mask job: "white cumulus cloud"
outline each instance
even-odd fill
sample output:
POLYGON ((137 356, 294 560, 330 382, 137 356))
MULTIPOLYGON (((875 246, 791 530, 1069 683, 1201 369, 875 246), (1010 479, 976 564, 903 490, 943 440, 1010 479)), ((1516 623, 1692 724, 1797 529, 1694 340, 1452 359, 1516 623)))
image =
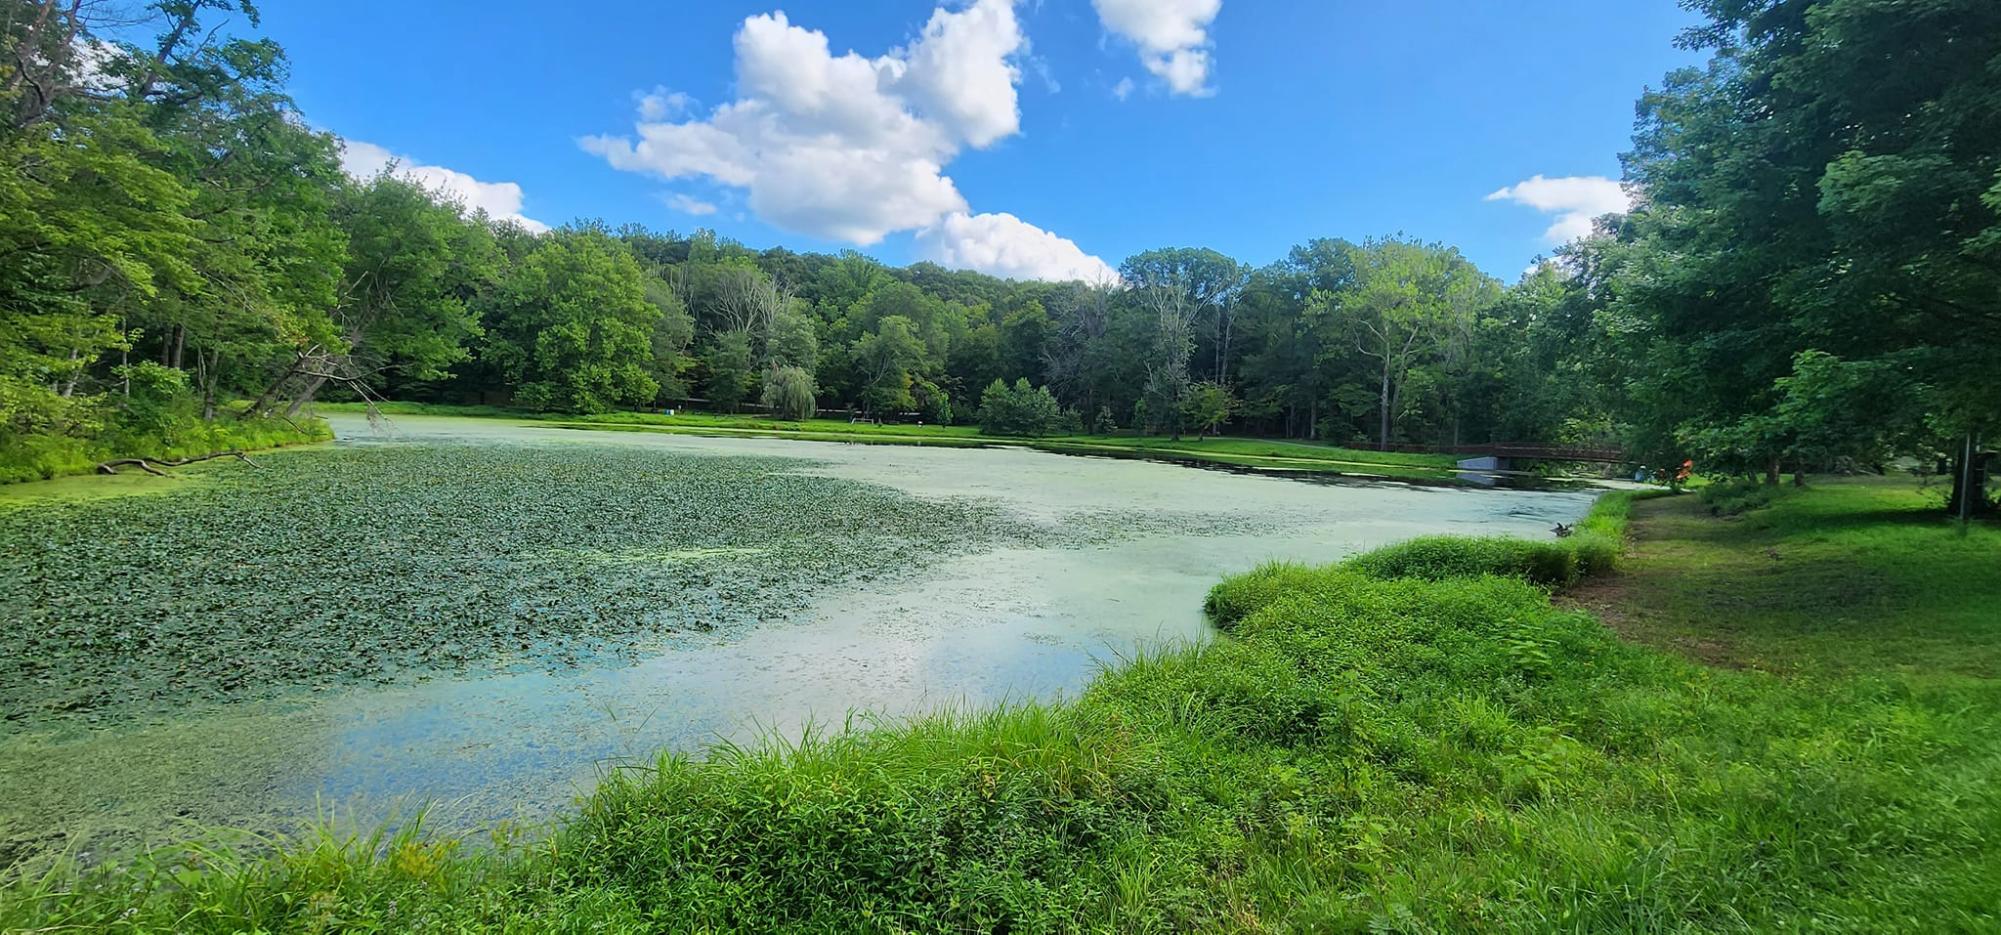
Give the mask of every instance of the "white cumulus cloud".
MULTIPOLYGON (((985 148, 1021 132, 1017 92, 1029 46, 1016 17, 1015 0, 973 0, 956 8, 938 7, 909 44, 871 58, 851 50, 835 55, 824 32, 793 24, 782 11, 745 18, 734 38, 737 99, 684 119, 666 118, 691 109, 684 97, 669 108, 662 89, 640 97, 639 118, 631 134, 588 136, 578 143, 617 169, 672 179, 700 178, 747 193, 746 204, 757 217, 786 230, 861 245, 875 244, 891 233, 917 230, 921 250, 940 263, 1018 278, 1098 278, 1111 268, 1069 241, 1006 214, 975 214, 944 168, 965 148, 985 148)), ((668 200, 680 210, 692 210, 681 195, 668 200)))
POLYGON ((1223 0, 1092 0, 1103 28, 1138 45, 1141 62, 1148 71, 1165 82, 1172 93, 1200 97, 1214 92, 1207 82, 1211 64, 1208 28, 1220 11, 1223 0))
POLYGON ((738 99, 715 108, 705 117, 676 122, 654 119, 644 107, 632 135, 586 136, 579 144, 617 168, 672 179, 700 177, 748 191, 748 205, 759 218, 791 231, 864 245, 876 243, 889 233, 922 228, 969 206, 943 168, 964 146, 984 147, 1019 131, 1017 58, 1027 47, 1011 0, 978 0, 958 10, 938 8, 910 44, 873 58, 850 51, 835 55, 824 33, 794 24, 781 12, 749 16, 734 37, 738 99))
POLYGON ((468 174, 440 166, 428 165, 411 158, 394 154, 383 146, 356 140, 342 140, 341 168, 350 176, 359 179, 372 178, 394 163, 396 175, 418 184, 439 197, 461 202, 469 209, 483 210, 494 220, 515 223, 532 233, 542 233, 550 229, 548 225, 522 214, 523 194, 520 186, 513 182, 484 182, 468 174))
POLYGON ((1085 253, 1075 242, 1034 226, 1008 213, 987 213, 971 215, 962 212, 949 215, 937 225, 919 233, 916 241, 923 256, 944 265, 972 269, 1007 278, 1055 281, 1081 280, 1095 284, 1117 282, 1117 272, 1099 257, 1085 253))
POLYGON ((1485 201, 1509 201, 1530 207, 1543 213, 1556 215, 1556 219, 1545 232, 1545 239, 1552 244, 1566 243, 1592 234, 1594 220, 1603 215, 1627 212, 1631 207, 1630 197, 1618 181, 1600 176, 1577 176, 1549 178, 1539 174, 1514 185, 1501 188, 1486 196, 1485 201))
POLYGON ((1012 60, 1018 51, 1025 51, 1028 44, 1016 20, 1011 0, 984 0, 956 13, 937 8, 919 38, 900 57, 906 64, 895 88, 976 147, 986 147, 996 140, 1019 133, 1019 114, 1015 88, 1022 74, 1012 60))

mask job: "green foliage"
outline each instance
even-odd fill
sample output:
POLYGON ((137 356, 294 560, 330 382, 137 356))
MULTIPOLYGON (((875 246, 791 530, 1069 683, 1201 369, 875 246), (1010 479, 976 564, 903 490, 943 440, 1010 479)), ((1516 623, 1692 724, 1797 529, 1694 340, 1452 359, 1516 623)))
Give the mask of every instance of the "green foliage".
POLYGON ((487 291, 498 274, 501 259, 495 237, 485 224, 471 222, 461 205, 441 202, 416 183, 385 172, 356 186, 339 200, 337 218, 346 234, 348 258, 342 280, 348 284, 340 304, 338 324, 348 353, 373 366, 393 366, 409 379, 436 380, 446 377, 451 366, 469 358, 469 342, 482 333, 474 301, 487 291))
POLYGON ((1195 349, 1193 321, 1196 310, 1182 282, 1168 282, 1139 288, 1134 291, 1151 319, 1144 361, 1145 382, 1135 408, 1135 422, 1152 431, 1164 431, 1178 439, 1184 427, 1185 402, 1191 383, 1189 364, 1195 349))
POLYGON ((1374 363, 1378 442, 1388 444, 1397 417, 1407 406, 1406 391, 1414 375, 1423 374, 1422 365, 1460 349, 1481 308, 1492 304, 1498 291, 1496 284, 1451 247, 1401 238, 1384 238, 1348 247, 1351 281, 1343 292, 1314 295, 1317 316, 1338 316, 1360 353, 1374 363))
POLYGON ((921 421, 933 424, 946 425, 953 422, 954 412, 950 396, 943 388, 929 380, 920 379, 913 382, 913 397, 921 421))
MULTIPOLYGON (((1204 646, 1158 651, 1108 670, 1079 700, 838 730, 615 772, 548 841, 477 848, 422 837, 304 838, 276 854, 166 850, 128 871, 69 869, 15 880, 0 895, 0 926, 241 931, 339 926, 346 930, 1117 930, 1439 931, 1572 929, 1588 931, 1989 928, 1994 914, 2001 805, 1988 768, 2001 742, 1989 680, 1889 666, 1854 677, 1796 680, 1696 664, 1622 643, 1595 618, 1552 607, 1542 588, 1496 576, 1379 580, 1349 567, 1269 566, 1220 584, 1208 604, 1231 634, 1204 646)), ((1935 556, 1950 531, 1864 518, 1865 502, 1808 491, 1776 547, 1808 543, 1831 514, 1935 556)), ((1738 561, 1697 532, 1690 562, 1738 561)), ((1771 573, 1755 564, 1734 572, 1740 584, 1771 573)), ((1713 625, 1657 603, 1691 628, 1713 625)))
POLYGON ((644 273, 629 250, 600 230, 586 228, 556 232, 539 239, 527 256, 509 270, 493 320, 494 339, 487 346, 488 357, 517 383, 516 400, 526 408, 601 413, 619 406, 639 406, 652 402, 660 386, 650 373, 653 329, 663 310, 646 299, 644 273))
POLYGON ((743 331, 729 331, 713 335, 702 356, 702 364, 705 375, 704 390, 712 404, 725 411, 733 412, 750 394, 757 379, 750 335, 743 331))
POLYGON ((1218 383, 1206 381, 1192 385, 1182 403, 1184 424, 1202 434, 1217 431, 1236 411, 1238 403, 1228 387, 1218 383))
POLYGON ((143 361, 120 369, 126 391, 102 398, 69 403, 67 429, 0 434, 0 483, 43 479, 89 472, 101 461, 135 457, 170 460, 230 450, 253 450, 325 440, 332 436, 325 424, 316 419, 232 418, 209 420, 200 417, 200 402, 191 393, 185 371, 143 361))
POLYGON ((778 314, 773 323, 769 344, 771 362, 784 366, 795 367, 810 373, 818 366, 819 346, 814 323, 808 312, 794 303, 778 314))
POLYGON ((1118 426, 1109 406, 1101 406, 1092 422, 1091 430, 1092 434, 1101 435, 1111 435, 1117 432, 1118 426))
POLYGON ((816 412, 815 389, 811 375, 800 367, 774 365, 765 375, 761 401, 774 418, 798 421, 812 418, 816 412))
POLYGON ((1644 193, 1642 208, 1587 254, 1610 273, 1599 288, 1632 394, 1627 413, 1649 460, 1689 455, 1722 471, 1824 469, 1844 459, 1875 460, 1889 451, 1927 459, 1955 450, 1957 440, 2001 429, 1991 375, 2001 367, 2001 329, 1989 309, 2000 282, 2001 211, 1983 196, 2001 175, 2001 150, 1957 142, 2001 136, 1993 63, 2001 51, 2001 13, 1984 0, 1827 0, 1797 5, 1708 0, 1695 5, 1710 21, 1690 34, 1690 44, 1716 51, 1707 68, 1680 70, 1642 98, 1627 180, 1644 193))
POLYGON ((1047 387, 1032 387, 1024 377, 1011 387, 997 379, 982 393, 978 416, 982 433, 991 435, 1044 436, 1076 431, 1074 415, 1064 412, 1047 387))
POLYGON ((914 409, 917 403, 912 393, 913 377, 911 371, 922 364, 927 349, 919 339, 912 320, 902 315, 889 315, 878 321, 876 330, 856 340, 850 355, 860 379, 859 401, 866 412, 893 413, 914 409))
POLYGON ((657 275, 647 277, 644 287, 647 300, 661 311, 651 331, 651 374, 659 385, 660 396, 670 399, 681 399, 690 395, 686 374, 694 365, 687 351, 694 340, 695 322, 681 297, 657 275))

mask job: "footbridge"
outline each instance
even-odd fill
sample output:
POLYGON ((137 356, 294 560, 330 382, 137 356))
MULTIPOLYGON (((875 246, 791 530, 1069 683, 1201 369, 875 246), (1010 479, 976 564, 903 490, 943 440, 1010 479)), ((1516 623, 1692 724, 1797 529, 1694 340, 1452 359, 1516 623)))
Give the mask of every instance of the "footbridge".
POLYGON ((1463 456, 1458 463, 1459 469, 1469 471, 1512 471, 1527 463, 1553 461, 1584 463, 1624 464, 1633 460, 1626 452, 1619 448, 1579 446, 1558 446, 1510 443, 1455 447, 1450 453, 1463 456))

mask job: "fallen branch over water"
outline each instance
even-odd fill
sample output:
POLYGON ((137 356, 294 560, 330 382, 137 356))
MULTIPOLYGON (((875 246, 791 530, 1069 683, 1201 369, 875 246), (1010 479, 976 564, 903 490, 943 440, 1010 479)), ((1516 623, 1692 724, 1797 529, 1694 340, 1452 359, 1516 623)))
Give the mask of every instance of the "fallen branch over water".
POLYGON ((98 464, 96 468, 100 474, 117 475, 119 467, 137 467, 150 474, 163 477, 168 476, 160 467, 179 467, 194 463, 220 458, 233 457, 255 467, 262 467, 240 450, 232 449, 193 457, 167 460, 163 459, 131 458, 109 460, 98 464))

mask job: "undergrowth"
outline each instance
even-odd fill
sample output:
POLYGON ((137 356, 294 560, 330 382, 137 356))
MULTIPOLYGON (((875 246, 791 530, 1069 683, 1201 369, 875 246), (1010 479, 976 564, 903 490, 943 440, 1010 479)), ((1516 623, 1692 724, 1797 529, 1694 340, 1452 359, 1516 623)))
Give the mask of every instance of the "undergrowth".
POLYGON ((170 460, 200 456, 227 450, 255 451, 329 440, 333 436, 325 423, 316 419, 286 420, 275 418, 238 419, 226 414, 216 419, 179 418, 139 427, 108 418, 87 435, 53 432, 0 432, 0 483, 41 480, 93 472, 99 462, 123 458, 170 460))
POLYGON ((0 894, 0 928, 136 931, 768 931, 1766 931, 1992 930, 2001 900, 2001 695, 1991 680, 1890 671, 1813 682, 1713 669, 1619 641, 1588 615, 1554 607, 1544 586, 1612 563, 1630 500, 1608 497, 1574 538, 1533 548, 1485 540, 1400 546, 1321 568, 1274 564, 1219 584, 1207 606, 1227 635, 1209 644, 1157 652, 1109 669, 1075 702, 953 714, 676 757, 610 775, 565 826, 541 840, 479 848, 420 836, 295 841, 261 857, 226 848, 185 848, 117 868, 19 873, 0 894))

